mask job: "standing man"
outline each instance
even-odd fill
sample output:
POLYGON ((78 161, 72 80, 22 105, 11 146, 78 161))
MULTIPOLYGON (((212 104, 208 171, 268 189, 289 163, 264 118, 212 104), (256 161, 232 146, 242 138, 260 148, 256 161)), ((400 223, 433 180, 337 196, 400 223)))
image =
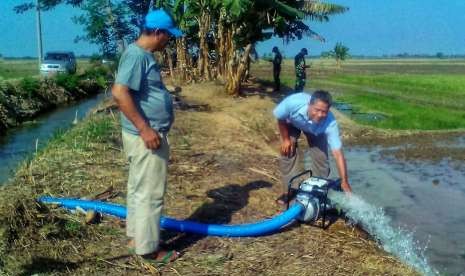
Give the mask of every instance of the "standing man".
POLYGON ((295 56, 295 69, 296 77, 295 92, 299 92, 303 91, 304 88, 306 83, 306 70, 309 66, 306 65, 305 57, 308 53, 307 49, 306 48, 302 48, 300 52, 295 56))
POLYGON ((342 149, 342 143, 339 134, 339 128, 334 116, 329 110, 333 100, 328 92, 320 90, 314 92, 311 96, 304 92, 296 93, 287 97, 280 103, 276 107, 273 112, 278 121, 278 125, 281 138, 281 157, 279 161, 283 185, 283 194, 277 199, 277 203, 282 204, 286 204, 289 199, 287 193, 288 181, 299 172, 299 154, 297 141, 302 132, 306 136, 309 147, 309 153, 312 160, 311 170, 314 176, 326 178, 329 176, 328 145, 334 157, 341 181, 341 188, 346 192, 351 193, 351 187, 348 180, 346 161, 342 149))
POLYGON ((281 70, 282 56, 280 52, 279 51, 278 47, 274 46, 272 50, 273 56, 272 62, 273 64, 273 75, 275 86, 275 91, 280 91, 280 74, 281 70))
POLYGON ((162 51, 166 46, 171 36, 177 37, 182 35, 181 31, 176 27, 174 21, 165 11, 160 9, 149 12, 146 16, 141 29, 141 33, 135 43, 130 44, 121 57, 112 94, 121 112, 121 119, 123 146, 129 162, 129 175, 127 187, 127 235, 130 240, 128 246, 131 250, 145 258, 157 261, 166 262, 173 261, 179 254, 175 251, 167 251, 159 248, 160 236, 160 220, 167 179, 167 167, 169 156, 169 148, 167 136, 174 119, 174 115, 171 96, 162 82, 159 65, 155 61, 153 53, 157 51, 162 51))

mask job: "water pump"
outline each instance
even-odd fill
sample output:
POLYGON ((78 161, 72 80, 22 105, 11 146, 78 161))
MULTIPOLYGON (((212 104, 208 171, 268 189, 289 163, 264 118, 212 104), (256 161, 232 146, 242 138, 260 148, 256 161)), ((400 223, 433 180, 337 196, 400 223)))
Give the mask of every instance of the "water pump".
MULTIPOLYGON (((329 209, 333 209, 334 207, 328 198, 328 193, 330 189, 339 191, 341 190, 340 183, 340 179, 334 180, 312 176, 311 170, 307 170, 291 178, 288 184, 288 195, 295 194, 295 203, 303 204, 304 210, 298 218, 299 221, 304 222, 314 222, 322 217, 324 228, 326 217, 326 211, 329 209), (292 185, 295 180, 308 173, 310 174, 310 177, 299 183, 298 189, 292 188, 292 185)), ((289 201, 288 206, 289 208, 289 201)))

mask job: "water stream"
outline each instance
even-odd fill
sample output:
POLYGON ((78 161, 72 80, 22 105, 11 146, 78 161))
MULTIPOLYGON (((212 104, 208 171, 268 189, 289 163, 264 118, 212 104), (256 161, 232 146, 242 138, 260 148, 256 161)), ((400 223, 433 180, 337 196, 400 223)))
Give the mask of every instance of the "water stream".
POLYGON ((36 118, 32 121, 24 123, 20 127, 8 130, 5 135, 0 136, 0 184, 6 182, 12 177, 17 166, 29 155, 36 151, 36 147, 39 148, 47 143, 47 142, 58 129, 62 129, 70 126, 74 120, 81 120, 97 103, 103 99, 104 92, 93 97, 81 101, 71 106, 63 107, 54 110, 44 114, 36 118))
POLYGON ((382 247, 386 251, 396 256, 402 261, 415 269, 424 275, 438 275, 438 272, 430 266, 424 254, 426 249, 421 247, 414 237, 413 233, 399 227, 393 227, 390 217, 387 216, 382 208, 371 205, 356 195, 348 197, 339 192, 334 192, 329 195, 330 200, 339 205, 345 212, 346 216, 350 218, 351 222, 360 226, 372 236, 382 247))
MULTIPOLYGON (((435 269, 443 275, 465 275, 465 166, 464 162, 454 161, 447 158, 437 161, 400 161, 393 156, 382 154, 383 147, 356 147, 345 150, 351 184, 355 194, 363 200, 345 203, 354 220, 366 224, 368 229, 373 236, 380 240, 382 247, 387 251, 397 256, 427 275, 434 274, 435 269), (428 268, 427 263, 433 268, 428 268)), ((464 138, 460 137, 452 146, 456 147, 464 147, 464 138)), ((333 170, 330 177, 337 178, 337 172, 333 170)), ((336 168, 333 162, 332 168, 336 168)))

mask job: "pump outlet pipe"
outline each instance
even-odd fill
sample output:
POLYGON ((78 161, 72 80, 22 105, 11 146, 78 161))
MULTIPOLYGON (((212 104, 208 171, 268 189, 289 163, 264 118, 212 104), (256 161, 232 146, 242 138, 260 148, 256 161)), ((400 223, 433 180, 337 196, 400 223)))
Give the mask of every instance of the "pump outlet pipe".
MULTIPOLYGON (((304 204, 297 202, 292 205, 284 212, 272 218, 248 224, 228 225, 207 224, 186 220, 179 220, 162 216, 161 221, 161 228, 181 232, 187 232, 211 236, 234 237, 248 237, 266 235, 277 231, 299 217, 305 211, 304 204)), ((38 199, 39 202, 47 204, 55 204, 68 209, 72 209, 80 208, 86 211, 91 210, 125 219, 127 212, 126 208, 122 205, 97 201, 53 197, 47 196, 43 196, 38 199)))

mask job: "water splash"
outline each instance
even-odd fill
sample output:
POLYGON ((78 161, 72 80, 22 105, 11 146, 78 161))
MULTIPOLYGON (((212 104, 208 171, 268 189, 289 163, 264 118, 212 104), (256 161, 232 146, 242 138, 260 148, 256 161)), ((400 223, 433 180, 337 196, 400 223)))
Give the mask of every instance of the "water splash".
POLYGON ((339 192, 331 192, 329 195, 330 200, 340 206, 344 211, 347 217, 354 223, 361 225, 373 238, 379 242, 384 250, 396 256, 402 261, 424 275, 439 275, 438 271, 430 267, 424 254, 425 248, 421 248, 419 244, 415 240, 412 233, 400 228, 393 228, 389 217, 385 215, 383 209, 372 206, 359 197, 355 195, 349 197, 339 192))

